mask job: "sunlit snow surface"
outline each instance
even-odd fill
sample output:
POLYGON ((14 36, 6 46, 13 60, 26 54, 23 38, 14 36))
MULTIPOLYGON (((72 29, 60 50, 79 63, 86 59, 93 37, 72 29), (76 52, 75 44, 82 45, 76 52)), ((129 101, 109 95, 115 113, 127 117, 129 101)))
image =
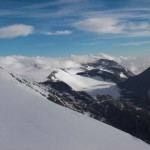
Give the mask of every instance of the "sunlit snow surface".
POLYGON ((81 114, 55 104, 36 94, 34 90, 29 90, 29 88, 22 86, 5 71, 0 68, 0 149, 3 150, 61 150, 119 150, 123 149, 132 150, 150 150, 149 145, 125 133, 105 124, 88 117, 88 116, 81 114))
POLYGON ((100 95, 110 95, 114 97, 114 98, 118 98, 120 96, 118 86, 117 88, 116 84, 110 81, 105 81, 101 78, 99 77, 95 78, 87 77, 83 77, 79 75, 74 74, 74 71, 71 70, 67 72, 63 70, 59 69, 56 71, 58 71, 55 75, 57 79, 62 81, 66 83, 74 89, 74 90, 79 91, 85 91, 93 96, 100 95))

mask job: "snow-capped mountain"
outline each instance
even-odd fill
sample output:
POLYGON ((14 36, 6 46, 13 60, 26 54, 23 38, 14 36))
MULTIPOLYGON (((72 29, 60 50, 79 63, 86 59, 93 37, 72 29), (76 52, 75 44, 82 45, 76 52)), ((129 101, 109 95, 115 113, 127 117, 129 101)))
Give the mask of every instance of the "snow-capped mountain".
POLYGON ((101 53, 103 54, 95 54, 79 56, 73 55, 71 56, 71 60, 75 61, 76 62, 82 63, 83 64, 95 62, 99 60, 99 59, 103 59, 112 60, 118 63, 134 73, 134 74, 138 74, 142 72, 149 67, 150 63, 150 55, 148 54, 149 55, 135 56, 136 57, 130 56, 121 56, 115 57, 117 56, 112 56, 105 54, 101 53))
MULTIPOLYGON (((0 60, 1 72, 4 72, 4 69, 8 70, 6 77, 9 76, 10 82, 13 82, 18 88, 42 98, 47 99, 52 102, 56 103, 65 107, 68 108, 104 122, 115 127, 131 134, 149 143, 150 141, 150 132, 149 128, 150 124, 150 115, 149 111, 144 108, 143 105, 138 105, 134 103, 132 97, 127 97, 127 91, 125 94, 122 85, 129 81, 136 76, 135 66, 133 65, 132 70, 129 70, 126 64, 133 64, 136 62, 136 58, 126 57, 116 57, 110 56, 103 54, 98 55, 72 56, 65 58, 55 58, 33 57, 13 56, 5 57, 1 57, 0 60)), ((148 60, 143 60, 146 62, 142 69, 150 64, 148 60)), ((140 68, 137 72, 141 72, 140 68)))
MULTIPOLYGON (((44 85, 49 88, 51 88, 59 93, 62 93, 63 100, 57 100, 53 101, 61 105, 65 106, 83 113, 88 113, 92 117, 105 122, 112 125, 137 137, 149 142, 150 136, 149 128, 150 124, 150 112, 144 109, 143 105, 136 105, 136 103, 133 104, 133 99, 125 96, 123 92, 122 88, 120 88, 120 84, 122 84, 129 80, 133 77, 134 79, 134 74, 130 71, 120 65, 116 62, 112 60, 101 59, 95 62, 83 64, 81 67, 74 68, 70 68, 56 69, 48 76, 48 80, 42 83, 44 85), (133 130, 132 126, 136 127, 133 130), (144 131, 142 128, 145 126, 144 131)), ((51 99, 51 97, 48 98, 51 99)))
MULTIPOLYGON (((70 87, 76 91, 84 91, 88 93, 92 96, 95 96, 99 94, 102 95, 108 95, 108 94, 116 98, 120 96, 119 91, 119 89, 114 82, 105 80, 100 77, 96 76, 98 77, 92 78, 75 74, 71 72, 65 70, 59 69, 58 69, 53 80, 54 82, 58 81, 62 81, 69 85, 70 87)), ((49 77, 52 78, 51 74, 49 77)), ((53 76, 53 73, 52 74, 53 76)))
POLYGON ((134 138, 128 134, 118 130, 112 127, 88 117, 88 116, 81 114, 66 108, 62 107, 51 102, 47 101, 47 99, 41 96, 38 91, 33 90, 28 84, 32 85, 33 84, 34 88, 38 85, 24 81, 23 78, 21 80, 13 74, 8 72, 2 68, 0 68, 0 107, 0 130, 1 134, 0 139, 0 145, 1 149, 10 150, 10 149, 21 150, 32 150, 34 149, 39 150, 43 149, 45 150, 49 149, 58 150, 77 150, 75 149, 82 150, 84 149, 89 150, 94 149, 92 150, 100 149, 104 150, 115 149, 122 149, 123 146, 130 150, 134 149, 139 150, 143 149, 145 150, 149 150, 149 145, 141 141, 134 138))

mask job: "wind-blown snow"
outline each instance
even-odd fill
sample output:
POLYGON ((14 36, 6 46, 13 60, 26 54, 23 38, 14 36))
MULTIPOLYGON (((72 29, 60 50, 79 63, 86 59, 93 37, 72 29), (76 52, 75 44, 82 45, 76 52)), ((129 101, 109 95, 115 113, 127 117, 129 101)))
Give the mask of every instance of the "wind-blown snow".
POLYGON ((124 148, 130 150, 150 150, 150 146, 141 141, 134 138, 128 134, 118 130, 112 127, 81 114, 60 106, 49 101, 32 93, 21 88, 12 82, 14 79, 5 71, 0 69, 0 134, 0 150, 49 150, 47 149, 55 150, 113 150, 119 150, 124 148))

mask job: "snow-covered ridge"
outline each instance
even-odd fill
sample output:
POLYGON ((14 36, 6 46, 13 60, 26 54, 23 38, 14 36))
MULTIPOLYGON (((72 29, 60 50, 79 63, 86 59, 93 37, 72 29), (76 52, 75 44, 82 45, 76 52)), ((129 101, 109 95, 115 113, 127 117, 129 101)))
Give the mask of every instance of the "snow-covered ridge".
POLYGON ((104 150, 113 150, 111 149, 119 150, 125 147, 129 150, 142 150, 140 149, 146 150, 150 149, 149 145, 141 141, 134 138, 128 134, 118 130, 112 127, 88 117, 87 116, 73 111, 50 102, 40 95, 36 95, 33 91, 28 88, 28 90, 25 89, 23 84, 18 85, 14 84, 15 80, 11 74, 4 70, 0 69, 0 120, 0 146, 2 150, 32 150, 34 149, 39 150, 43 149, 44 150, 50 149, 57 150, 91 150, 95 150, 99 149, 104 150))
POLYGON ((3 78, 3 79, 8 81, 15 86, 16 86, 35 95, 37 95, 41 97, 44 97, 42 96, 46 97, 48 94, 49 93, 46 88, 41 85, 38 83, 34 81, 30 80, 23 76, 19 75, 15 73, 12 73, 8 71, 1 67, 0 68, 0 77, 3 78))

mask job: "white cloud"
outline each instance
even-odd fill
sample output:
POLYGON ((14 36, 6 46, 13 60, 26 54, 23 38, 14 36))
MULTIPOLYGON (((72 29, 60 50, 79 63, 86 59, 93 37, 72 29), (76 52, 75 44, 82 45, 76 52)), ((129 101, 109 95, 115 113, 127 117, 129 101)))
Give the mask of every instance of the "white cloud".
POLYGON ((67 35, 72 34, 72 31, 68 30, 64 30, 60 31, 49 32, 43 33, 46 35, 67 35))
POLYGON ((124 29, 124 25, 119 24, 121 23, 116 19, 108 18, 90 18, 74 23, 74 26, 82 30, 96 33, 109 34, 115 34, 122 33, 124 29))
POLYGON ((129 22, 129 21, 125 19, 113 18, 103 18, 99 17, 101 18, 91 18, 85 19, 81 21, 76 22, 72 25, 75 27, 81 30, 95 33, 104 35, 111 34, 115 35, 117 37, 143 37, 150 36, 150 23, 148 22, 129 22))
POLYGON ((14 25, 13 25, 5 27, 0 28, 0 39, 5 39, 14 38, 20 36, 27 36, 33 33, 34 29, 32 26, 20 24, 16 24, 14 25))

